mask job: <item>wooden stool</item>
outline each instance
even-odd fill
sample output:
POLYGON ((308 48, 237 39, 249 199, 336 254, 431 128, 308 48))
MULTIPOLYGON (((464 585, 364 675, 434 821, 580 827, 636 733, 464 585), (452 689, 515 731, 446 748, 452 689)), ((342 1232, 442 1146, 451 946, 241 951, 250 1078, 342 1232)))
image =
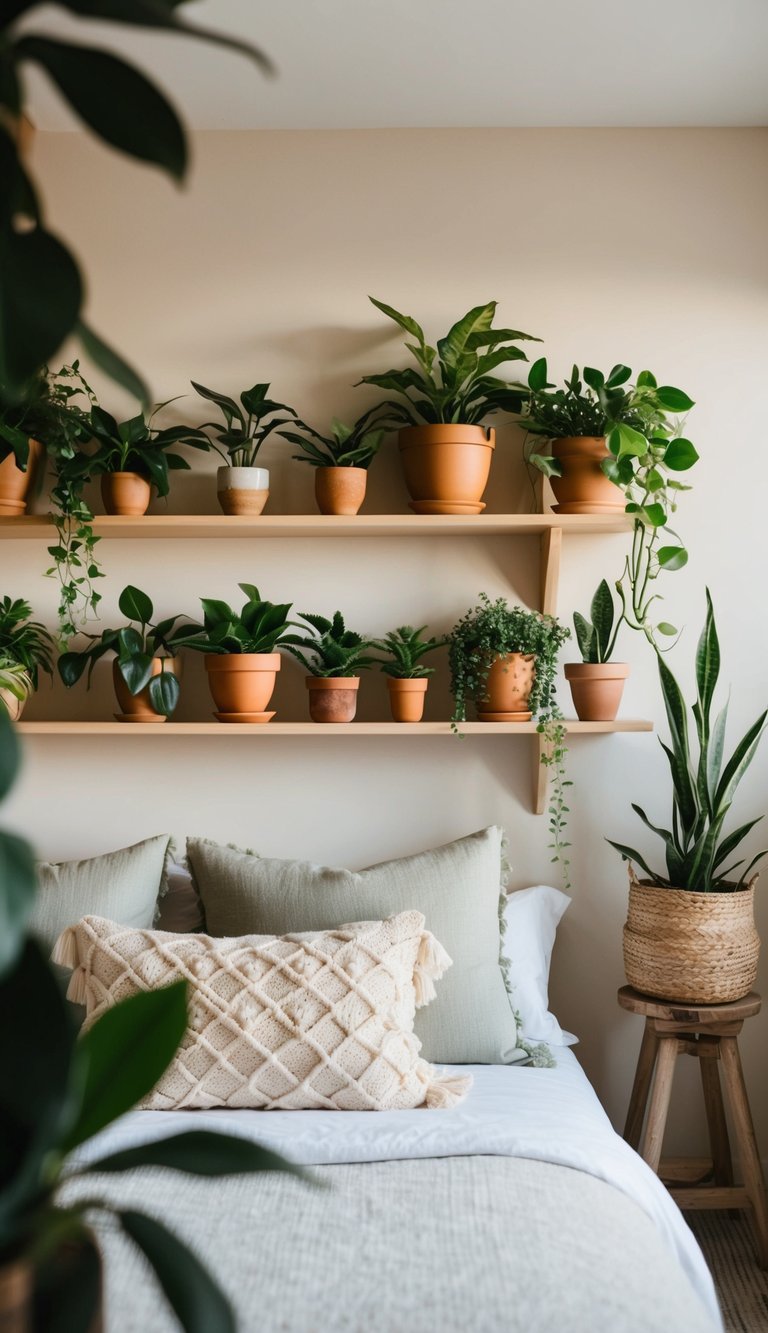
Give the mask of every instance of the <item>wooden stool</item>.
POLYGON ((745 1020, 759 1012, 762 998, 754 992, 736 1002, 713 1005, 687 1005, 655 1000, 625 985, 617 993, 621 1007, 646 1019, 623 1137, 670 1187, 670 1193, 681 1209, 749 1209, 752 1216, 760 1266, 768 1268, 768 1206, 747 1093, 743 1075, 737 1038, 745 1020), (670 1100, 676 1057, 681 1053, 698 1057, 711 1147, 711 1159, 660 1159, 670 1100), (735 1186, 718 1063, 721 1063, 744 1185, 735 1186), (646 1130, 643 1136, 643 1124, 652 1085, 646 1130))

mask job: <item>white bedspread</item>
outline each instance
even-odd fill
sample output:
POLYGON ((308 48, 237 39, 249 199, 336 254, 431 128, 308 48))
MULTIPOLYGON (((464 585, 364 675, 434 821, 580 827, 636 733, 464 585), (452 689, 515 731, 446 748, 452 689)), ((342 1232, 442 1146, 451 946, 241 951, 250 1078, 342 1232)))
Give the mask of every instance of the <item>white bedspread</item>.
POLYGON ((557 1067, 550 1069, 491 1066, 471 1066, 475 1085, 464 1103, 450 1110, 385 1112, 279 1111, 239 1111, 131 1112, 81 1149, 77 1162, 92 1161, 105 1154, 190 1128, 211 1128, 248 1137, 303 1165, 374 1162, 404 1159, 484 1155, 527 1158, 579 1169, 625 1192, 650 1216, 666 1244, 675 1254, 697 1293, 719 1328, 723 1328, 712 1280, 696 1241, 664 1187, 639 1157, 616 1134, 572 1051, 557 1048, 557 1067))

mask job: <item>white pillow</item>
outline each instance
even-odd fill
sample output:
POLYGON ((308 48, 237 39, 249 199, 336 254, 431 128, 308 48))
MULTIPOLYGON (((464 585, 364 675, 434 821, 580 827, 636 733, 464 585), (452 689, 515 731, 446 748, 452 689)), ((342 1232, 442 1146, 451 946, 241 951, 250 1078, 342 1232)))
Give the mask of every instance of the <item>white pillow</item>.
POLYGON ((558 925, 571 901, 567 895, 550 886, 540 885, 509 893, 504 908, 504 930, 501 949, 502 959, 507 963, 508 983, 513 1008, 519 1013, 523 1037, 530 1042, 543 1042, 557 1046, 573 1046, 579 1038, 562 1029, 556 1018, 548 1009, 548 986, 550 962, 558 925))

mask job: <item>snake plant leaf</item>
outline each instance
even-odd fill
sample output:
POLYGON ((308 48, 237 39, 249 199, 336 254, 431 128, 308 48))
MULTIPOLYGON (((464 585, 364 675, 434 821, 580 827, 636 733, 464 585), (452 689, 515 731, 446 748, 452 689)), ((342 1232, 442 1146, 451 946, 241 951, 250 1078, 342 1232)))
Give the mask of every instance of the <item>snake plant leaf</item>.
POLYGON ((148 595, 133 585, 127 585, 120 595, 118 605, 120 612, 128 619, 146 625, 151 621, 153 614, 153 604, 148 595))
POLYGON ((753 857, 742 873, 739 880, 739 886, 743 885, 752 870, 768 853, 768 849, 764 849, 753 857))
POLYGON ((635 862, 653 883, 660 883, 668 887, 672 887, 669 882, 660 878, 656 873, 651 870, 643 857, 635 850, 623 844, 617 842, 610 839, 605 839, 622 857, 626 862, 635 862))
POLYGON ((695 793, 686 757, 680 755, 660 740, 660 745, 667 757, 669 763, 675 797, 679 811, 681 822, 685 830, 690 830, 694 827, 698 813, 698 809, 695 797, 695 793))
POLYGON ((712 866, 716 871, 723 861, 727 859, 756 825, 762 820, 763 816, 758 816, 735 829, 720 843, 712 866))
POLYGON ((108 1009, 79 1040, 77 1048, 83 1082, 81 1103, 79 1113, 62 1146, 65 1153, 94 1135, 141 1100, 155 1085, 173 1058, 187 1026, 186 983, 181 981, 155 991, 141 992, 108 1009))
POLYGON ((53 81, 80 119, 105 142, 135 158, 161 167, 177 181, 183 180, 187 165, 187 151, 183 130, 177 115, 163 93, 135 67, 108 52, 28 33, 15 43, 15 59, 39 63, 53 81))
POLYGON ((716 791, 714 804, 717 810, 730 805, 734 794, 744 774, 750 766, 762 737, 768 715, 768 711, 764 711, 752 725, 736 747, 724 770, 716 791))
POLYGON ((721 655, 715 620, 711 595, 707 587, 706 592, 706 613, 705 624, 696 649, 695 666, 698 698, 702 719, 702 735, 709 736, 709 718, 712 702, 720 671, 721 655))
POLYGON ((607 660, 606 654, 610 644, 614 621, 614 606, 612 594, 607 582, 604 578, 598 586, 591 604, 591 616, 597 643, 598 661, 603 662, 607 660))
POLYGON ((89 1171, 115 1173, 147 1166, 158 1167, 203 1177, 219 1177, 229 1175, 272 1171, 292 1174, 309 1182, 313 1179, 311 1174, 271 1151, 249 1140, 233 1135, 200 1130, 192 1130, 111 1154, 89 1164, 89 1171))
POLYGON ((584 663, 592 663, 597 661, 597 648, 595 631, 593 627, 580 612, 576 611, 573 617, 574 627, 577 641, 584 663))
POLYGON ((683 885, 686 879, 685 860, 682 850, 677 844, 673 832, 653 824, 644 811, 638 804, 632 803, 632 809, 649 829, 663 840, 666 850, 666 863, 670 882, 674 885, 683 885))
POLYGON ((114 1210, 127 1236, 141 1249, 154 1271, 168 1301, 185 1333, 236 1333, 235 1317, 228 1300, 205 1266, 175 1235, 155 1219, 134 1210, 114 1210))

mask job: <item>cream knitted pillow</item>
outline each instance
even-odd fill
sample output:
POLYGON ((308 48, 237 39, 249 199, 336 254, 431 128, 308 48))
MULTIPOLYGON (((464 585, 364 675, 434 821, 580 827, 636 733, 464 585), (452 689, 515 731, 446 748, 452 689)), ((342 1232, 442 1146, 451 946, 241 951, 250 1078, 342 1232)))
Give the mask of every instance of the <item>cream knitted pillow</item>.
POLYGON ((189 1025, 178 1052, 142 1108, 155 1110, 228 1106, 273 1109, 385 1110, 451 1106, 467 1093, 472 1078, 441 1077, 419 1054, 420 1043, 413 1033, 414 1010, 435 998, 434 983, 451 964, 450 957, 426 929, 423 914, 407 910, 385 920, 344 925, 337 930, 270 937, 213 938, 204 934, 182 935, 120 926, 103 918, 86 917, 61 935, 52 954, 55 961, 74 968, 67 998, 86 1005, 85 1031, 106 1008, 137 992, 160 988, 183 978, 189 985, 189 1025))

